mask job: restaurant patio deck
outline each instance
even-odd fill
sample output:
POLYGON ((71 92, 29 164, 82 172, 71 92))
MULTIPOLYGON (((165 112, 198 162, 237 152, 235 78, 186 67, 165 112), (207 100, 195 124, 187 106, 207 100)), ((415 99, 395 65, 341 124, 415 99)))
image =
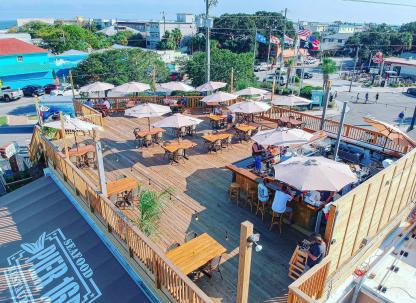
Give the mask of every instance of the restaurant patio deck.
MULTIPOLYGON (((172 244, 176 242, 183 244, 187 234, 193 232, 200 234, 207 233, 227 249, 227 253, 222 259, 222 268, 223 282, 218 274, 214 274, 211 280, 206 277, 199 278, 195 283, 208 295, 219 302, 235 302, 238 267, 238 250, 240 234, 240 223, 249 219, 254 225, 255 231, 261 235, 260 242, 264 249, 259 253, 253 253, 249 299, 250 302, 276 302, 285 301, 289 285, 292 281, 288 276, 288 263, 298 242, 306 236, 286 225, 281 236, 276 228, 269 232, 270 218, 268 214, 263 221, 240 202, 238 207, 235 202, 229 202, 227 190, 232 178, 232 173, 225 166, 251 155, 251 143, 233 143, 232 148, 209 154, 200 136, 201 131, 210 129, 208 118, 197 128, 198 135, 188 138, 199 145, 188 152, 189 160, 173 166, 164 155, 164 150, 158 144, 147 148, 137 148, 133 133, 134 128, 140 126, 147 127, 145 119, 128 118, 120 115, 104 117, 104 130, 100 132, 107 182, 113 181, 122 176, 135 177, 141 185, 159 192, 167 188, 174 189, 164 208, 158 232, 152 240, 164 251, 172 244)), ((84 167, 83 172, 96 184, 98 184, 97 170, 84 167)), ((128 208, 121 209, 133 221, 137 218, 138 212, 128 208)), ((160 119, 155 117, 152 122, 160 119)), ((264 121, 264 125, 271 123, 264 121)))

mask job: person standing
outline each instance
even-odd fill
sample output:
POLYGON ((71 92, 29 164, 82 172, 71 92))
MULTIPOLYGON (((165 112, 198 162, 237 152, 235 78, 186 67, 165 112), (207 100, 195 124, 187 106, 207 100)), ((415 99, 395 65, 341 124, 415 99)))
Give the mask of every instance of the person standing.
POLYGON ((375 98, 377 104, 379 97, 379 93, 377 92, 375 98))
POLYGON ((399 120, 399 127, 404 121, 404 119, 405 115, 403 111, 401 111, 398 116, 399 120))
POLYGON ((369 99, 369 95, 368 91, 365 95, 365 103, 367 103, 369 99))
POLYGON ((361 94, 357 93, 356 99, 356 103, 360 102, 359 101, 360 96, 359 95, 361 94))
POLYGON ((324 241, 323 240, 321 235, 317 233, 313 233, 310 238, 311 245, 310 246, 308 252, 308 256, 306 264, 305 271, 319 263, 320 263, 325 256, 326 252, 326 245, 324 241))

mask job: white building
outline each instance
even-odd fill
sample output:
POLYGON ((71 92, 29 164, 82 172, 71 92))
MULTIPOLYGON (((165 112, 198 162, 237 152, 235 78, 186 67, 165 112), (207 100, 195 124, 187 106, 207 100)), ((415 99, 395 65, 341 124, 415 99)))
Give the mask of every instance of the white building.
POLYGON ((321 50, 324 51, 329 51, 338 50, 342 48, 345 44, 348 39, 349 38, 354 35, 351 33, 335 33, 337 34, 324 35, 321 42, 321 50))
POLYGON ((0 30, 0 39, 13 38, 15 38, 22 41, 33 44, 31 37, 31 35, 27 33, 13 33, 1 32, 0 30))
POLYGON ((115 24, 116 22, 116 20, 114 19, 105 19, 97 18, 99 19, 94 19, 92 20, 95 25, 96 25, 98 29, 103 29, 111 26, 115 24))
POLYGON ((188 39, 195 34, 197 30, 195 22, 195 17, 193 14, 179 13, 178 12, 176 21, 164 21, 166 20, 158 21, 151 21, 147 22, 146 27, 146 34, 147 32, 146 41, 146 47, 151 49, 155 49, 163 37, 166 31, 171 31, 177 28, 181 31, 184 40, 188 39))
POLYGON ((305 29, 309 29, 312 33, 317 32, 319 33, 326 32, 328 29, 329 24, 328 23, 318 22, 305 21, 301 21, 300 20, 299 25, 304 27, 305 29))

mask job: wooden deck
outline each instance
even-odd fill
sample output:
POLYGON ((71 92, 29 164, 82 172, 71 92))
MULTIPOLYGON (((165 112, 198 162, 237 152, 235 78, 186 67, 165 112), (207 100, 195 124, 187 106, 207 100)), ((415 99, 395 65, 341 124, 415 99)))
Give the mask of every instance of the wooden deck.
MULTIPOLYGON (((200 234, 207 232, 227 249, 227 254, 223 260, 222 270, 224 282, 217 273, 212 279, 204 277, 195 282, 209 295, 219 302, 235 302, 237 281, 240 222, 248 220, 255 225, 255 231, 261 234, 262 253, 253 253, 249 302, 285 302, 287 287, 293 281, 287 277, 288 263, 298 240, 304 236, 285 225, 281 236, 276 229, 269 231, 270 217, 265 217, 264 222, 242 206, 237 207, 235 203, 228 202, 227 190, 231 180, 231 172, 225 169, 224 166, 249 156, 251 152, 251 143, 233 144, 232 148, 218 153, 209 153, 200 136, 202 131, 210 129, 208 119, 198 127, 198 135, 189 139, 199 145, 188 152, 189 160, 176 165, 170 165, 168 159, 164 157, 164 151, 159 145, 138 149, 134 140, 133 129, 140 125, 146 126, 147 120, 116 116, 104 118, 104 131, 100 133, 102 144, 104 148, 104 159, 107 181, 113 181, 122 175, 135 177, 142 185, 158 191, 168 188, 174 189, 172 197, 167 200, 161 220, 158 234, 152 239, 164 250, 175 242, 183 243, 186 233, 194 231, 200 234)), ((89 168, 83 170, 94 182, 98 183, 97 171, 89 168)), ((123 210, 134 221, 138 213, 133 210, 123 210)))

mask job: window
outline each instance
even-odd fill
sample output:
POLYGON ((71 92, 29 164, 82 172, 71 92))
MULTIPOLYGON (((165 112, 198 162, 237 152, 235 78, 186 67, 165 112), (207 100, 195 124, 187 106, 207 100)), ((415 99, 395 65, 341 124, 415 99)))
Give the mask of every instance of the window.
POLYGON ((23 62, 23 56, 17 56, 17 62, 23 62))
POLYGON ((342 39, 338 39, 338 43, 343 43, 343 40, 342 39))

